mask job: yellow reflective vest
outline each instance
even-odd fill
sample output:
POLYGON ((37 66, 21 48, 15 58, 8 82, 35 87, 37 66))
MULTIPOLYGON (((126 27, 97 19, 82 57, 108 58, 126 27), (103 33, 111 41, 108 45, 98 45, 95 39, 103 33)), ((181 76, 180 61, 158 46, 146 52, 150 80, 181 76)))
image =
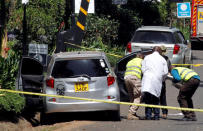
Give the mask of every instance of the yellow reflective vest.
POLYGON ((128 75, 134 75, 138 77, 140 80, 142 75, 141 67, 142 61, 144 59, 139 58, 135 58, 133 59, 127 63, 126 68, 125 76, 128 75))
POLYGON ((175 67, 174 70, 175 68, 178 72, 181 78, 181 80, 186 81, 190 79, 192 77, 199 74, 197 74, 197 73, 190 69, 183 67, 175 67))

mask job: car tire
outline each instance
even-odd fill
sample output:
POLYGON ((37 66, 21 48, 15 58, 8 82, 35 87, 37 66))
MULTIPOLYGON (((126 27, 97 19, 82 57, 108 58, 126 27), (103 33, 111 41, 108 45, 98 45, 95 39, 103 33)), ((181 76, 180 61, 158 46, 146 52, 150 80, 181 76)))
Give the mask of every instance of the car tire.
POLYGON ((109 120, 116 121, 120 121, 121 120, 120 115, 120 110, 115 110, 117 111, 108 111, 108 116, 109 120))

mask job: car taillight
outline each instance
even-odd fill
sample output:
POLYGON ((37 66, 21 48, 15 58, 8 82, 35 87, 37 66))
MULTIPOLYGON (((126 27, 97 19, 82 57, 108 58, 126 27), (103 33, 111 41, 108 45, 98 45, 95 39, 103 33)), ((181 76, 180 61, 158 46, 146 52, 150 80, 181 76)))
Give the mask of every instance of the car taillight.
POLYGON ((50 78, 46 80, 46 86, 53 88, 54 88, 54 78, 50 78))
POLYGON ((177 54, 179 52, 180 48, 180 46, 179 45, 175 45, 174 47, 173 54, 177 54))
POLYGON ((127 50, 128 52, 132 52, 132 49, 130 41, 127 45, 127 50))
POLYGON ((112 85, 115 81, 115 78, 112 76, 108 76, 107 79, 108 86, 112 85))

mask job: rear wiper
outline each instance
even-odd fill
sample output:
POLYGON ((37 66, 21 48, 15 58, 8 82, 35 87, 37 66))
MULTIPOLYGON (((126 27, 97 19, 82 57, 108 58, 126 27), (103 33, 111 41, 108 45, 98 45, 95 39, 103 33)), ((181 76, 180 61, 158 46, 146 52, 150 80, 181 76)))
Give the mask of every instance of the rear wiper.
POLYGON ((91 79, 92 78, 88 75, 86 74, 83 74, 79 75, 69 76, 69 78, 74 78, 81 77, 85 77, 89 79, 90 81, 91 79))
POLYGON ((153 41, 143 40, 139 42, 148 43, 155 43, 153 41))

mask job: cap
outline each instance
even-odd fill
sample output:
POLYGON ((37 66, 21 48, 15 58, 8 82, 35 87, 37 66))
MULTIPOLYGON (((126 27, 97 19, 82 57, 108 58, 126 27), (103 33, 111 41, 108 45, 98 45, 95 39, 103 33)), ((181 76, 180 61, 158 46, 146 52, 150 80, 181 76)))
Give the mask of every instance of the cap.
POLYGON ((162 51, 162 52, 166 52, 166 47, 164 45, 160 46, 160 47, 162 51))

